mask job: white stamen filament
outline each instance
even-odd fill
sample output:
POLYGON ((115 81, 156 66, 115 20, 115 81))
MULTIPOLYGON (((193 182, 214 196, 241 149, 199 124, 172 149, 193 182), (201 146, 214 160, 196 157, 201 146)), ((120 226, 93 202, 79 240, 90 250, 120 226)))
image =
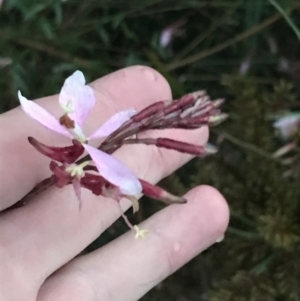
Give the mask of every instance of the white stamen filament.
MULTIPOLYGON (((83 132, 79 125, 75 123, 75 128, 71 129, 67 128, 67 129, 74 137, 75 138, 81 142, 83 142, 82 143, 87 141, 86 137, 83 132)), ((65 105, 61 104, 61 107, 65 114, 67 114, 74 113, 74 109, 72 105, 72 100, 68 100, 67 104, 65 105)), ((70 116, 68 116, 71 120, 70 116)))
POLYGON ((75 123, 75 128, 71 129, 68 129, 69 132, 73 135, 74 135, 74 137, 82 143, 87 141, 87 139, 79 125, 75 123))
POLYGON ((61 104, 61 108, 62 108, 65 114, 73 113, 74 111, 72 104, 72 101, 70 100, 69 99, 66 105, 61 104))

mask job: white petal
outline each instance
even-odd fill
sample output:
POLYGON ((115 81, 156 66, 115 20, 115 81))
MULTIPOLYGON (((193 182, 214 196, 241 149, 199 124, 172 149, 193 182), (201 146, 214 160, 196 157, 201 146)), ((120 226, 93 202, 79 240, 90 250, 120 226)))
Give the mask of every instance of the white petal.
POLYGON ((286 140, 293 136, 298 130, 299 129, 300 117, 300 116, 294 115, 296 116, 291 115, 290 116, 286 116, 281 118, 274 123, 273 125, 279 132, 282 138, 286 140))
POLYGON ((172 37, 174 33, 174 29, 172 28, 168 28, 164 29, 161 33, 160 38, 160 45, 163 49, 164 48, 171 42, 172 37))
POLYGON ((117 113, 112 116, 101 126, 87 138, 89 139, 87 140, 100 138, 102 137, 106 137, 116 130, 124 123, 129 120, 132 116, 136 114, 136 110, 130 109, 132 110, 121 111, 117 113))
POLYGON ((50 129, 59 133, 66 136, 71 137, 70 133, 64 128, 54 116, 49 113, 43 108, 36 103, 27 99, 23 96, 22 95, 20 91, 18 91, 18 96, 21 106, 25 113, 42 124, 43 125, 50 129))
POLYGON ((76 122, 80 126, 81 126, 91 110, 95 103, 95 98, 93 90, 89 86, 85 85, 85 79, 83 73, 80 71, 75 71, 71 76, 66 79, 60 93, 59 98, 60 105, 64 108, 71 108, 71 112, 68 114, 70 118, 76 122))
POLYGON ((90 155, 100 174, 102 176, 109 182, 118 187, 123 194, 128 195, 136 195, 142 192, 142 187, 138 179, 129 169, 129 168, 119 161, 112 156, 106 153, 84 143, 83 146, 90 155))

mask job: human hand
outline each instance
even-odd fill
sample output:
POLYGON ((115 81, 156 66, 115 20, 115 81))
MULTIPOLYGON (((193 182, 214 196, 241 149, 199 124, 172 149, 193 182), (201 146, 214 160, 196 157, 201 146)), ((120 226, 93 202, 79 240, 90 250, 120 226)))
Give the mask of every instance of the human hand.
MULTIPOLYGON (((104 247, 89 254, 72 259, 95 239, 119 217, 119 209, 116 201, 95 196, 86 190, 82 191, 83 207, 78 211, 78 201, 70 185, 61 189, 53 187, 34 197, 26 206, 0 214, 0 301, 52 301, 69 300, 76 301, 105 300, 137 300, 154 286, 212 244, 221 239, 228 223, 228 207, 222 196, 213 188, 206 186, 197 187, 186 194, 187 204, 170 206, 155 214, 142 224, 141 228, 150 230, 145 240, 134 240, 134 233, 130 231, 104 247)), ((18 108, 0 116, 0 133, 2 142, 0 146, 0 210, 7 208, 23 197, 30 189, 51 174, 48 169, 49 159, 37 153, 27 140, 30 135, 51 145, 63 142, 63 138, 39 126, 18 108)), ((133 107, 139 110, 156 101, 171 98, 170 88, 164 79, 155 71, 149 68, 137 66, 118 71, 92 83, 97 103, 86 124, 89 129, 94 129, 115 112, 133 107)), ((154 183, 171 173, 189 160, 191 156, 168 150, 159 150, 154 147, 141 145, 123 147, 114 154, 141 178, 154 183)), ((192 143, 205 144, 208 137, 208 128, 193 131, 173 130, 155 131, 146 135, 162 136, 192 143)), ((40 104, 55 115, 60 115, 56 95, 38 100, 40 104)), ((120 203, 124 210, 130 207, 130 203, 125 200, 120 203)))

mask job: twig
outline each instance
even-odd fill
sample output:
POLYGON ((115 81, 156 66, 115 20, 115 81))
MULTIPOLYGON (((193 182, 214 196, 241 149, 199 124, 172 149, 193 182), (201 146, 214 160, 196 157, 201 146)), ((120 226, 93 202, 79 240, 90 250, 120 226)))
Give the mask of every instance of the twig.
POLYGON ((81 67, 88 68, 92 66, 92 62, 85 59, 79 57, 73 56, 67 52, 56 49, 55 48, 36 41, 28 40, 30 39, 23 39, 18 39, 17 43, 25 46, 30 47, 36 50, 44 52, 52 56, 68 61, 72 62, 76 64, 81 67))
MULTIPOLYGON (((191 64, 203 58, 207 57, 211 55, 219 52, 229 47, 230 46, 235 44, 259 32, 279 20, 283 17, 281 13, 276 13, 262 22, 254 26, 240 34, 236 35, 234 38, 230 39, 223 43, 221 43, 209 49, 203 51, 199 53, 188 57, 178 62, 174 62, 167 65, 165 68, 168 71, 174 70, 181 67, 191 64)), ((292 9, 300 7, 300 2, 299 4, 294 5, 292 9)))
POLYGON ((259 155, 267 159, 277 163, 281 163, 269 153, 258 147, 252 144, 241 140, 227 133, 216 131, 211 131, 221 136, 227 140, 243 148, 259 155))
POLYGON ((31 48, 38 51, 43 52, 54 57, 77 64, 79 66, 85 68, 89 68, 93 66, 93 62, 80 57, 74 56, 73 56, 67 52, 57 49, 47 44, 47 45, 43 43, 24 38, 16 39, 12 36, 7 35, 7 33, 0 33, 0 37, 3 39, 11 41, 17 44, 31 48))
POLYGON ((284 18, 291 28, 295 33, 298 39, 300 40, 300 32, 298 28, 296 27, 294 23, 288 15, 282 8, 275 0, 268 0, 278 11, 284 18))
POLYGON ((198 36, 187 45, 174 57, 174 62, 178 61, 180 59, 185 56, 202 42, 211 34, 221 26, 227 19, 229 17, 237 10, 242 3, 242 1, 236 2, 234 7, 228 11, 226 11, 225 15, 220 18, 222 19, 217 19, 217 21, 212 24, 206 31, 198 36))

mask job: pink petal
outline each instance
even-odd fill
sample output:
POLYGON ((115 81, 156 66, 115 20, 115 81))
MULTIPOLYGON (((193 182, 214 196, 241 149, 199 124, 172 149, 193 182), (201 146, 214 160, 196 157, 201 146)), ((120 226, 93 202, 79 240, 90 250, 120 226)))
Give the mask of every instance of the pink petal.
POLYGON ((72 120, 73 120, 80 126, 82 125, 95 103, 95 97, 93 91, 89 86, 85 85, 85 79, 83 73, 80 71, 75 71, 71 76, 66 79, 59 96, 59 101, 62 107, 65 107, 71 104, 72 112, 68 114, 72 120))
POLYGON ((102 125, 94 132, 88 137, 88 141, 90 139, 94 139, 108 136, 113 132, 116 130, 123 124, 127 121, 134 115, 136 114, 136 110, 130 109, 132 110, 121 111, 117 113, 112 116, 102 125))
POLYGON ((54 116, 49 113, 43 108, 36 103, 27 99, 23 96, 22 95, 20 91, 18 91, 18 96, 21 106, 25 113, 42 124, 43 125, 50 129, 59 133, 66 136, 71 137, 71 136, 68 131, 64 128, 54 116))
POLYGON ((142 187, 137 177, 122 163, 110 155, 97 149, 86 144, 83 144, 83 146, 90 155, 98 170, 101 176, 105 178, 109 182, 114 185, 118 187, 123 194, 128 195, 136 195, 142 192, 142 187))
POLYGON ((289 143, 280 148, 275 152, 274 152, 272 156, 275 158, 279 158, 279 157, 283 156, 289 152, 293 150, 297 147, 296 144, 297 143, 292 142, 290 143, 289 143))

